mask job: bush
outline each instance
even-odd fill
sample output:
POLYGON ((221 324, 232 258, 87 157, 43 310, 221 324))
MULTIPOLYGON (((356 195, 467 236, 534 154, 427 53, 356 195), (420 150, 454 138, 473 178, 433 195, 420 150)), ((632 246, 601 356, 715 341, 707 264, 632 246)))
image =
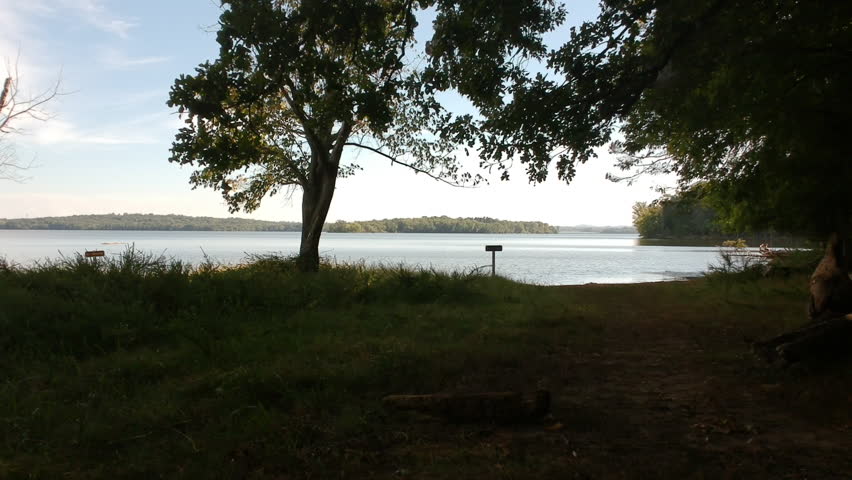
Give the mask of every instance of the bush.
POLYGON ((762 277, 766 268, 766 260, 755 254, 748 246, 745 240, 741 239, 724 241, 720 248, 719 253, 719 264, 709 264, 707 277, 711 280, 721 279, 745 281, 754 280, 762 277))
POLYGON ((771 260, 768 267, 767 274, 773 276, 786 276, 796 274, 811 274, 816 268, 822 258, 823 252, 819 249, 790 249, 782 252, 771 260))

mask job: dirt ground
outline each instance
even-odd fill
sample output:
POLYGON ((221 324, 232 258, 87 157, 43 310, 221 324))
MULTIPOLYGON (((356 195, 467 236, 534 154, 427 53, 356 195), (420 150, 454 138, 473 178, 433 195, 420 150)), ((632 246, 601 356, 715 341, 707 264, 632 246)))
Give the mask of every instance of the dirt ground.
MULTIPOLYGON (((715 322, 713 308, 690 320, 678 321, 678 305, 666 306, 667 315, 643 315, 643 306, 635 303, 598 325, 600 342, 580 346, 560 341, 523 365, 507 366, 466 379, 465 389, 476 390, 508 385, 521 389, 547 388, 553 393, 552 414, 540 424, 519 426, 455 425, 424 419, 392 422, 398 430, 379 453, 364 462, 385 465, 378 471, 396 478, 590 478, 738 479, 745 478, 804 479, 852 479, 852 386, 849 382, 852 363, 781 368, 766 365, 751 356, 743 337, 766 335, 765 327, 738 325, 728 318, 715 322)), ((592 296, 612 291, 611 287, 586 286, 584 294, 592 296)), ((650 295, 644 306, 660 311, 650 295)), ((364 452, 354 444, 352 452, 364 452)))

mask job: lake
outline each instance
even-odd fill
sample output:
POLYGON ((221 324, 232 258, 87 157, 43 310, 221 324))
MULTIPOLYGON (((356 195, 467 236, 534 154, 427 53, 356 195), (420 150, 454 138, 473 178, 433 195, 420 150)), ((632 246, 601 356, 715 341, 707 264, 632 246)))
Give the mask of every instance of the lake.
MULTIPOLYGON (((467 271, 487 265, 490 272, 491 254, 483 250, 486 243, 503 245, 503 251, 497 253, 497 273, 523 282, 539 284, 632 283, 671 280, 701 275, 718 257, 718 248, 710 246, 681 246, 641 245, 636 234, 569 233, 546 235, 430 234, 359 234, 325 233, 320 244, 321 255, 343 262, 364 262, 371 264, 420 266, 445 271, 467 271)), ((258 254, 268 253, 295 254, 299 244, 299 234, 286 232, 80 231, 49 230, 0 230, 0 257, 26 265, 38 260, 92 250, 105 250, 107 255, 117 255, 131 245, 141 250, 197 263, 203 260, 205 253, 218 262, 232 264, 241 262, 247 253, 258 254)))

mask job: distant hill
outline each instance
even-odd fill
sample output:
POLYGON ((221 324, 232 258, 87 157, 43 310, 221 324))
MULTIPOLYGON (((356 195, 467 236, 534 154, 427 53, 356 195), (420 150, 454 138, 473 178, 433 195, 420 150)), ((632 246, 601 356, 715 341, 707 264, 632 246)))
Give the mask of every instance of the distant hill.
MULTIPOLYGON (((277 222, 237 218, 196 217, 180 215, 126 214, 82 215, 18 219, 0 219, 0 229, 31 230, 136 230, 159 231, 272 231, 297 232, 301 230, 301 222, 277 222)), ((362 233, 556 233, 558 229, 542 222, 505 221, 486 217, 468 218, 443 217, 401 218, 352 222, 340 221, 326 225, 325 230, 331 232, 362 233)))
POLYGON ((276 222, 237 218, 196 217, 180 215, 126 214, 80 215, 61 217, 49 217, 22 219, 0 219, 0 229, 63 230, 144 230, 167 231, 301 231, 301 222, 276 222))
POLYGON ((637 229, 633 226, 605 226, 583 225, 577 225, 573 226, 559 226, 558 228, 560 233, 591 233, 614 234, 634 234, 638 233, 637 229))

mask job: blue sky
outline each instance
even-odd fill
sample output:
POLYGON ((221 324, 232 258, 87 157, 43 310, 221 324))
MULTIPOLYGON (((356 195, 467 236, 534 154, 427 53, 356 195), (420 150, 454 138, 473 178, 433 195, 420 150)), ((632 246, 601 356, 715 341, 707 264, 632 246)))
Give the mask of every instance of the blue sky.
MULTIPOLYGON (((178 75, 191 72, 197 64, 216 57, 215 27, 219 12, 218 0, 150 0, 142 2, 115 0, 0 0, 4 29, 0 30, 0 57, 8 64, 17 64, 21 93, 38 93, 61 76, 61 89, 65 94, 45 107, 53 117, 46 123, 26 122, 24 134, 14 138, 19 160, 36 164, 23 183, 0 181, 0 218, 118 212, 171 213, 225 217, 230 215, 217 192, 191 189, 187 181, 191 168, 168 163, 168 151, 180 122, 165 104, 170 86, 178 75)), ((613 159, 602 150, 600 158, 580 167, 576 181, 567 186, 554 178, 542 185, 529 185, 520 168, 507 183, 494 178, 488 186, 472 189, 453 188, 362 153, 358 159, 364 170, 353 177, 341 180, 328 218, 332 221, 427 215, 476 216, 538 220, 561 225, 584 224, 629 224, 632 203, 656 198, 652 187, 665 179, 650 178, 630 187, 605 181, 604 174, 612 169, 613 159)), ((257 212, 237 216, 274 220, 299 220, 299 191, 267 199, 257 212)), ((596 0, 568 1, 570 25, 594 17, 596 0)), ((565 41, 564 29, 547 37, 554 47, 565 41)), ((428 28, 429 18, 421 18, 422 28, 428 28)), ((463 104, 451 102, 458 109, 463 104)))

